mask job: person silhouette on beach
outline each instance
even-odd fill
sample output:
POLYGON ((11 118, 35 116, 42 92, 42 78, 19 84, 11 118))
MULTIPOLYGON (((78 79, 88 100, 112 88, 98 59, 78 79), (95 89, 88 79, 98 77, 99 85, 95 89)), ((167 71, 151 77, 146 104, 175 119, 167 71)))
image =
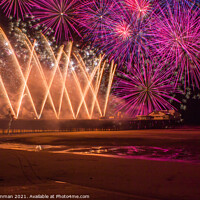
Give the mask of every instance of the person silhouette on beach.
POLYGON ((10 129, 13 121, 14 119, 14 115, 12 113, 10 109, 8 109, 8 115, 7 116, 9 120, 7 132, 8 135, 10 133, 10 129))

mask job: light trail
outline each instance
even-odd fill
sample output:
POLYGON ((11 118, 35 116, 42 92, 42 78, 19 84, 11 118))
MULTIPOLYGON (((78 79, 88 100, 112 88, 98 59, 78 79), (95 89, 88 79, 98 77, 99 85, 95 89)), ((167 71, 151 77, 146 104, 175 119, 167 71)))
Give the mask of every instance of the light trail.
POLYGON ((7 102, 11 111, 15 118, 19 118, 22 109, 25 104, 22 104, 24 96, 27 95, 33 108, 34 113, 37 119, 41 118, 46 108, 47 100, 48 98, 51 108, 54 113, 56 118, 60 120, 61 114, 64 110, 64 106, 66 102, 69 109, 67 112, 71 112, 73 119, 77 119, 79 116, 86 116, 86 118, 91 119, 95 116, 94 111, 100 117, 104 115, 106 111, 113 78, 115 70, 115 66, 113 62, 111 66, 108 86, 106 92, 106 100, 100 102, 98 97, 103 98, 99 93, 99 91, 106 63, 104 59, 104 55, 100 55, 97 64, 95 64, 91 73, 87 72, 87 67, 83 59, 79 53, 73 52, 73 41, 68 44, 67 54, 64 50, 64 46, 61 46, 56 56, 46 37, 41 33, 43 39, 44 37, 46 52, 51 59, 54 66, 51 71, 51 73, 45 73, 40 60, 40 55, 37 54, 36 49, 36 40, 32 43, 26 35, 19 29, 17 29, 23 38, 25 47, 28 51, 28 60, 24 69, 20 64, 16 54, 11 44, 3 30, 0 27, 0 32, 3 43, 5 42, 9 52, 11 52, 12 60, 14 60, 14 67, 17 71, 16 76, 20 78, 20 88, 17 88, 17 95, 18 93, 17 103, 11 101, 6 87, 0 73, 0 90, 7 102), (37 97, 35 93, 31 94, 33 85, 28 84, 32 79, 33 69, 39 76, 39 84, 43 89, 39 91, 38 95, 40 95, 40 101, 36 101, 37 97), (67 86, 68 81, 74 81, 74 86, 77 86, 79 92, 69 94, 68 90, 74 90, 68 87, 67 86), (77 65, 78 71, 74 70, 71 71, 71 77, 70 77, 69 70, 70 62, 75 60, 77 65), (59 84, 59 88, 52 87, 55 79, 59 84), (76 105, 72 103, 72 94, 76 95, 73 98, 76 105), (57 97, 51 94, 56 91, 57 97), (54 105, 58 105, 57 109, 54 105), (82 80, 85 83, 82 85, 82 80), (82 110, 82 105, 85 108, 82 110), (81 72, 80 75, 76 73, 81 72))
MULTIPOLYGON (((3 28, 0 28, 0 32, 8 45, 8 46, 11 51, 13 55, 13 57, 15 61, 17 67, 19 71, 19 73, 21 77, 24 84, 26 84, 26 82, 24 76, 20 65, 13 49, 11 45, 9 40, 8 39, 6 35, 2 29, 3 28)), ((27 85, 26 85, 26 89, 31 102, 32 106, 34 110, 35 114, 37 117, 38 119, 38 114, 36 109, 35 106, 35 105, 32 98, 31 94, 27 85)))

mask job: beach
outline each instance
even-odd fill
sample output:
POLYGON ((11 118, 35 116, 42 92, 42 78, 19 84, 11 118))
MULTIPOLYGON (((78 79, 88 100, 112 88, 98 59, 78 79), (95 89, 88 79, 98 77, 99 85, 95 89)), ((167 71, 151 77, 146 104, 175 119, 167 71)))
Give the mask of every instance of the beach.
MULTIPOLYGON (((200 153, 200 128, 185 128, 183 129, 147 130, 119 131, 109 131, 56 133, 32 133, 12 135, 0 135, 0 146, 1 144, 5 147, 0 149, 0 195, 25 195, 26 198, 32 199, 33 195, 48 195, 58 199, 62 197, 66 199, 71 197, 66 195, 79 195, 79 198, 102 199, 119 199, 123 200, 130 199, 138 199, 189 200, 200 200, 200 162, 190 162, 166 161, 147 159, 131 159, 123 157, 96 155, 68 152, 67 153, 47 151, 45 148, 39 151, 14 149, 11 148, 12 144, 31 145, 31 147, 50 145, 53 146, 65 146, 72 148, 91 146, 115 146, 142 145, 159 147, 172 146, 184 146, 193 148, 193 151, 200 153), (6 149, 5 144, 9 144, 6 149)), ((40 198, 45 198, 45 196, 34 196, 40 198)))

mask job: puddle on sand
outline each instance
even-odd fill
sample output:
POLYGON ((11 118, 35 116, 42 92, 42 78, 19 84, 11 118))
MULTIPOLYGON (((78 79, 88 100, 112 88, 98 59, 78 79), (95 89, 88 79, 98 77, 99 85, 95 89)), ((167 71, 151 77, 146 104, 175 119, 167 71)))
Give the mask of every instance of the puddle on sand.
MULTIPOLYGON (((4 144, 0 144, 0 149, 8 149, 17 150, 32 151, 39 151, 41 150, 50 151, 54 150, 53 151, 57 149, 59 149, 59 150, 63 148, 63 146, 59 146, 45 145, 30 145, 15 143, 2 143, 4 144)), ((66 149, 66 146, 65 147, 66 149)))
POLYGON ((189 150, 185 148, 171 148, 173 147, 165 148, 160 147, 144 146, 111 146, 107 147, 96 147, 78 148, 68 149, 67 152, 79 153, 86 154, 105 155, 110 156, 114 156, 132 159, 146 159, 151 160, 170 161, 179 161, 200 163, 200 153, 195 152, 191 150, 189 150))
POLYGON ((54 153, 72 153, 90 155, 94 155, 114 157, 129 159, 144 159, 153 160, 168 161, 187 162, 200 163, 200 153, 193 150, 189 148, 183 148, 169 147, 165 148, 161 147, 145 146, 110 146, 88 147, 82 147, 72 148, 68 146, 64 146, 42 145, 31 145, 12 143, 3 143, 5 144, 0 144, 0 148, 3 149, 24 150, 25 151, 44 151, 54 153))

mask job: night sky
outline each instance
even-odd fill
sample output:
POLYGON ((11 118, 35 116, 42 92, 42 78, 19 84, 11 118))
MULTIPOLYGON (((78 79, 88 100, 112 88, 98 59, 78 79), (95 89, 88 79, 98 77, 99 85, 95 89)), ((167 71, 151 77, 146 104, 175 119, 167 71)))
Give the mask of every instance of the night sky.
MULTIPOLYGON (((199 125, 200 125, 200 100, 198 99, 194 99, 192 94, 190 97, 190 99, 187 99, 187 103, 183 104, 187 106, 186 110, 180 109, 180 105, 175 105, 178 110, 182 115, 182 117, 184 120, 184 124, 199 125)), ((6 18, 4 14, 0 9, 0 25, 5 31, 6 32, 7 30, 9 21, 7 17, 6 18)), ((197 94, 200 93, 199 89, 195 89, 195 92, 193 93, 197 94)))

